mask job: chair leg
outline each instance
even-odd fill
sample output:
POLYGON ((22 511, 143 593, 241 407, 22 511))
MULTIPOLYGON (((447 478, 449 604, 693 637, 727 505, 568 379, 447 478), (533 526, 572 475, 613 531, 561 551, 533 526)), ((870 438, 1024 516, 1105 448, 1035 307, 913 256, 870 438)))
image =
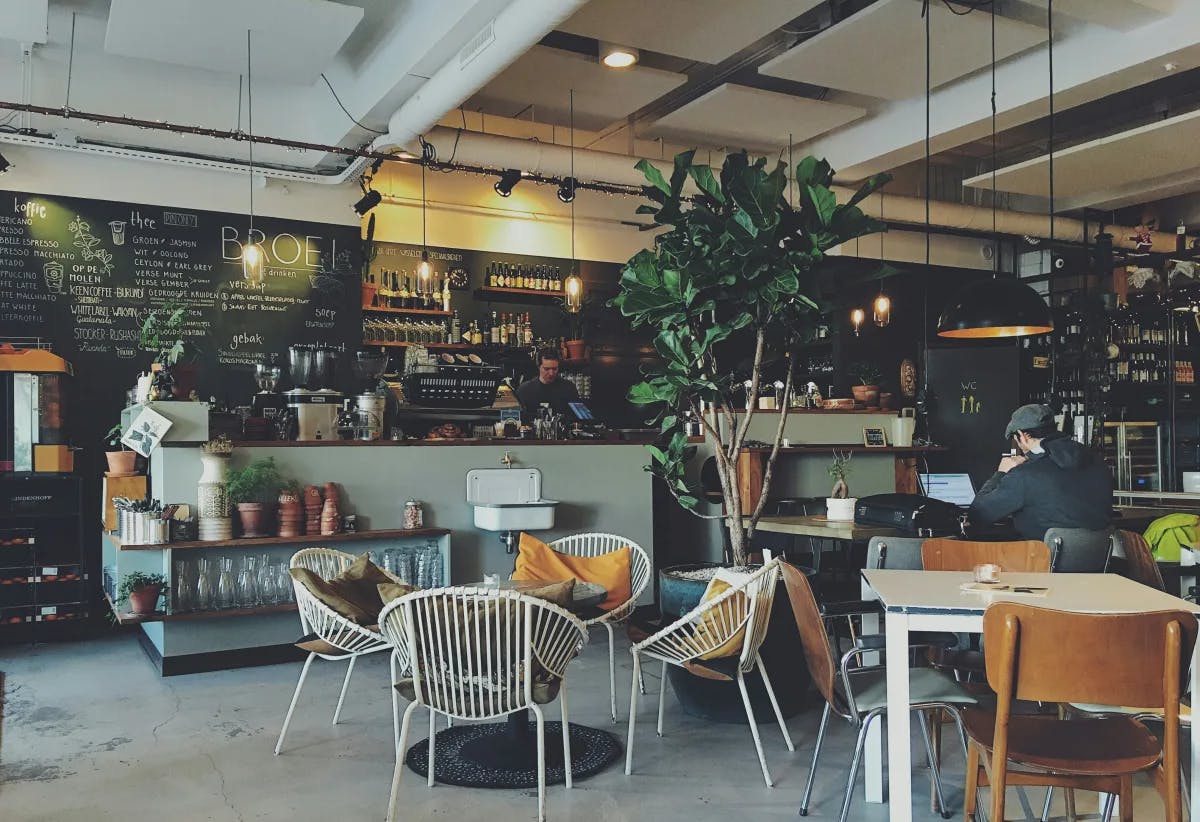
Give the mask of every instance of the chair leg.
POLYGON ((859 730, 850 771, 848 776, 846 789, 840 814, 840 822, 847 822, 851 802, 856 784, 857 776, 860 767, 867 734, 871 722, 880 715, 878 711, 874 711, 867 714, 859 730))
POLYGON ((1111 822, 1115 803, 1115 795, 1111 794, 1106 794, 1101 816, 1103 822, 1111 822))
POLYGON ((569 789, 573 787, 573 780, 568 711, 565 684, 560 690, 559 695, 561 716, 565 788, 569 789))
POLYGON ((625 774, 630 775, 632 771, 634 737, 638 692, 638 683, 641 677, 641 665, 639 655, 633 650, 633 677, 632 682, 627 736, 625 774))
POLYGON ((617 711, 615 687, 615 641, 613 628, 611 624, 604 622, 603 624, 608 634, 609 668, 610 700, 611 721, 614 726, 617 722, 617 711))
POLYGON ((428 751, 427 787, 433 787, 435 784, 435 744, 436 740, 435 725, 436 712, 432 709, 429 710, 428 751))
POLYGON ((768 769, 752 707, 745 684, 743 672, 739 668, 737 678, 738 683, 756 750, 767 788, 774 786, 768 769))
POLYGON ((1043 810, 1040 818, 1040 822, 1048 822, 1053 796, 1054 786, 1048 786, 1046 791, 1043 810))
POLYGON ((978 779, 980 764, 980 747, 973 743, 968 743, 965 774, 964 805, 964 822, 971 822, 976 814, 978 787, 978 779))
POLYGON ((824 707, 819 727, 808 778, 799 811, 799 815, 808 816, 809 804, 818 762, 831 712, 831 708, 827 702, 824 707))
POLYGON ((1119 810, 1121 822, 1133 822, 1134 817, 1133 810, 1133 792, 1132 775, 1127 774, 1121 777, 1121 785, 1119 797, 1119 810))
POLYGON ((925 747, 931 773, 931 777, 937 801, 937 810, 942 817, 947 819, 951 816, 947 808, 941 782, 939 770, 933 748, 927 714, 922 710, 918 710, 918 715, 922 737, 925 747))
POLYGON ((545 822, 545 785, 546 781, 545 768, 545 751, 544 720, 542 711, 537 704, 532 704, 528 707, 533 711, 536 721, 537 746, 538 758, 538 822, 545 822))
POLYGON ((663 724, 664 716, 665 694, 667 682, 667 662, 663 661, 661 670, 660 689, 657 719, 657 735, 661 738, 663 735, 663 724))
POLYGON ((357 658, 357 654, 350 657, 348 668, 343 683, 336 708, 333 717, 332 724, 336 725, 339 720, 345 697, 357 658))
POLYGON ((991 767, 988 775, 991 788, 991 803, 990 818, 1000 821, 1004 819, 1007 782, 1007 762, 1005 758, 999 755, 993 750, 991 754, 991 767))
POLYGON ((791 738, 785 722, 778 702, 767 672, 760 655, 756 655, 756 663, 774 711, 777 720, 789 751, 795 752, 795 747, 791 738))
POLYGON ((395 744, 399 747, 400 729, 399 694, 396 688, 399 679, 397 661, 394 653, 389 653, 389 663, 391 683, 389 687, 392 705, 394 737, 395 744))
POLYGON ((387 815, 387 822, 396 822, 397 818, 396 810, 398 797, 398 792, 402 773, 404 766, 404 745, 406 744, 411 721, 412 714, 418 706, 418 702, 412 702, 405 710, 399 733, 399 739, 396 749, 396 759, 390 793, 389 804, 387 815))
POLYGON ((310 653, 307 658, 302 668, 301 674, 288 709, 281 731, 274 750, 275 755, 279 754, 299 697, 301 691, 309 671, 311 665, 316 656, 314 653, 310 653))

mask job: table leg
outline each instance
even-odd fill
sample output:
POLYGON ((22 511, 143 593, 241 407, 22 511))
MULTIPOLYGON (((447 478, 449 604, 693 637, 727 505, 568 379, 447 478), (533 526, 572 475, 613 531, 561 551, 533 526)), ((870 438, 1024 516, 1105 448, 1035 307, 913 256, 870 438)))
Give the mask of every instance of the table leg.
POLYGON ((885 619, 887 664, 886 668, 889 793, 889 819, 893 822, 912 822, 911 760, 910 741, 911 737, 909 652, 909 617, 904 613, 887 612, 885 619))
MULTIPOLYGON (((1191 751, 1191 782, 1189 819, 1194 820, 1200 820, 1200 783, 1197 778, 1200 773, 1200 730, 1193 726, 1189 732, 1191 751)), ((1200 664, 1197 659, 1197 651, 1194 651, 1191 667, 1191 693, 1194 699, 1196 694, 1200 694, 1200 664)))
MULTIPOLYGON (((883 722, 875 721, 868 729, 865 744, 864 780, 866 801, 870 803, 880 803, 885 802, 883 784, 883 748, 882 744, 883 722)), ((881 627, 878 614, 863 614, 862 619, 862 634, 879 634, 881 627)), ((879 656, 876 652, 863 655, 863 665, 875 665, 879 663, 879 656)), ((864 581, 862 587, 862 599, 875 599, 875 593, 864 581)))

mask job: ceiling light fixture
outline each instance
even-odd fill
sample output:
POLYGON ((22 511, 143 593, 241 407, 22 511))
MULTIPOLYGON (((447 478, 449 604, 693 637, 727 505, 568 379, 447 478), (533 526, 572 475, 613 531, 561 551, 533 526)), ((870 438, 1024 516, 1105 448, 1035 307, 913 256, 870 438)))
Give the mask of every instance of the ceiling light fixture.
POLYGON ((859 336, 861 328, 865 320, 865 312, 860 308, 854 308, 851 312, 851 321, 855 336, 859 336))
POLYGON ((579 268, 575 250, 575 206, 574 149, 574 90, 570 89, 570 165, 571 175, 563 183, 564 188, 570 182, 569 199, 563 198, 563 187, 560 187, 558 195, 560 200, 571 205, 571 265, 569 273, 563 284, 565 297, 564 308, 568 313, 580 313, 583 305, 583 281, 579 274, 579 268))
POLYGON ((365 215, 380 203, 382 199, 380 192, 373 190, 368 190, 360 200, 355 203, 353 207, 356 213, 360 215, 365 215))
POLYGON ((426 163, 423 152, 421 164, 422 208, 422 250, 421 261, 417 267, 418 279, 422 293, 429 293, 432 274, 432 267, 429 261, 429 255, 427 245, 426 222, 426 163))
POLYGON ((244 279, 253 285, 260 286, 265 283, 265 251, 255 239, 254 218, 254 193, 255 183, 253 157, 252 91, 251 50, 251 30, 247 29, 247 99, 249 153, 250 209, 247 241, 242 250, 242 266, 244 279))
POLYGON ((557 191, 557 196, 560 201, 564 203, 572 203, 576 194, 577 181, 571 176, 562 181, 557 191))
POLYGON ((521 179, 522 175, 520 170, 516 169, 506 169, 501 174, 500 179, 494 185, 494 190, 501 196, 506 198, 510 196, 515 186, 521 179))
MULTIPOLYGON (((993 258, 993 278, 974 282, 962 288, 951 298, 939 320, 937 333, 940 337, 959 339, 985 339, 1034 335, 1053 331, 1053 323, 1048 306, 1040 295, 1027 285, 1014 278, 999 278, 999 252, 993 258)), ((991 12, 992 207, 994 243, 999 251, 999 237, 997 229, 996 144, 996 13, 994 3, 991 12)), ((1053 25, 1049 29, 1051 130, 1050 235, 1053 242, 1054 230, 1053 165, 1053 25)), ((927 68, 927 108, 930 94, 927 68)), ((1053 0, 1049 0, 1048 14, 1052 14, 1053 0)), ((927 182, 928 178, 928 129, 927 125, 927 182)), ((929 49, 927 18, 927 67, 929 49)))
POLYGON ((640 53, 637 49, 606 42, 601 42, 599 46, 599 56, 601 61, 605 66, 616 69, 632 67, 640 60, 640 53))

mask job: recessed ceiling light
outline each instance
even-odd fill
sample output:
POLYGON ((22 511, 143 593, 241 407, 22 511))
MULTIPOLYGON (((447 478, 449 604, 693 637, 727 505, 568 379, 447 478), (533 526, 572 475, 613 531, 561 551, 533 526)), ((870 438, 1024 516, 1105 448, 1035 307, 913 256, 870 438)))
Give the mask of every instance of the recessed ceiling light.
POLYGON ((611 43, 601 42, 599 53, 601 62, 606 66, 612 68, 624 68, 632 66, 638 62, 640 56, 640 52, 636 49, 611 43))
POLYGON ((1176 63, 1172 62, 1166 62, 1163 67, 1165 71, 1170 72, 1175 71, 1178 67, 1176 63))

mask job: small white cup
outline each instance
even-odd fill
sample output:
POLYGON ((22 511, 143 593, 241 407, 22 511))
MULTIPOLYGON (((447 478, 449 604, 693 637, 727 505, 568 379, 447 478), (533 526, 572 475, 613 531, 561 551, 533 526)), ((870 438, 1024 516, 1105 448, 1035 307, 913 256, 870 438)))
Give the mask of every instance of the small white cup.
POLYGON ((987 563, 978 565, 973 568, 974 579, 977 583, 994 584, 999 582, 1001 567, 996 564, 987 563))

